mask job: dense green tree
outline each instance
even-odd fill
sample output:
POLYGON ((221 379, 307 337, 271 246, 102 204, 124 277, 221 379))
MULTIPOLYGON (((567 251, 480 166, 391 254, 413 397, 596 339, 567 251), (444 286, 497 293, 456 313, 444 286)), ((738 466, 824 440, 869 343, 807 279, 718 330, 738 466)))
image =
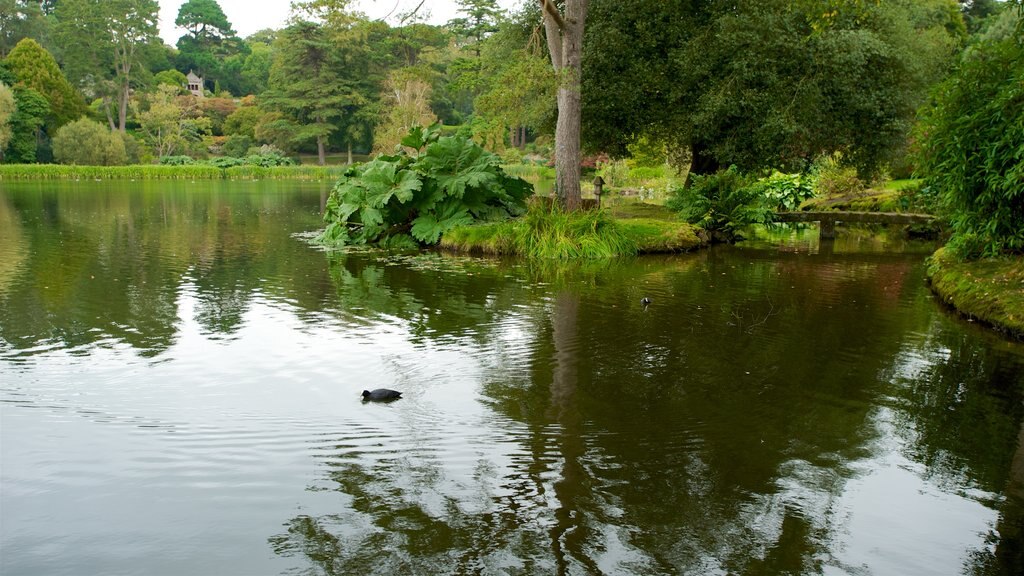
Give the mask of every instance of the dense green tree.
POLYGON ((39 2, 31 0, 0 0, 0 58, 6 57, 9 51, 23 39, 28 38, 39 40, 47 33, 49 26, 39 2))
POLYGON ((8 55, 6 59, 7 66, 20 83, 39 92, 48 100, 50 111, 46 121, 46 128, 51 134, 59 127, 80 117, 85 111, 85 104, 82 98, 68 82, 53 56, 34 40, 26 38, 20 41, 8 55))
POLYGON ((185 29, 197 43, 211 45, 218 43, 236 36, 235 32, 219 4, 214 0, 187 0, 180 8, 175 22, 176 26, 185 29))
MULTIPOLYGON (((174 24, 188 32, 177 41, 178 52, 177 63, 180 70, 193 69, 200 73, 207 81, 223 79, 225 75, 222 67, 227 57, 240 54, 243 59, 247 49, 246 45, 237 36, 221 7, 216 0, 188 0, 180 8, 174 24)), ((234 84, 235 78, 230 82, 234 84)))
POLYGON ((447 26, 460 40, 474 51, 476 58, 480 57, 481 44, 485 37, 498 31, 499 24, 504 14, 496 0, 457 0, 458 12, 462 17, 454 19, 448 22, 447 26))
POLYGON ((154 80, 158 86, 166 85, 178 88, 180 91, 185 92, 187 83, 187 79, 186 75, 177 70, 172 69, 162 71, 154 75, 154 80))
POLYGON ((3 152, 6 148, 12 136, 10 121, 16 110, 16 106, 13 91, 6 85, 0 82, 0 161, 3 161, 3 152))
POLYGON ((963 257, 991 256, 1009 252, 1024 253, 1024 120, 1024 38, 1024 19, 1019 14, 1015 35, 1006 39, 983 42, 965 57, 958 72, 937 89, 932 106, 924 110, 920 131, 921 169, 952 216, 954 233, 950 246, 963 257))
POLYGON ((15 103, 15 111, 10 118, 11 137, 4 153, 4 161, 10 163, 32 163, 36 161, 41 138, 41 130, 49 111, 49 106, 45 97, 33 89, 17 85, 13 88, 15 103))
POLYGON ((264 102, 269 108, 282 112, 293 125, 292 141, 298 143, 315 141, 320 165, 326 164, 326 146, 331 135, 340 129, 346 118, 354 116, 367 102, 367 71, 363 38, 358 29, 359 21, 352 19, 347 29, 330 31, 324 26, 311 22, 299 20, 280 32, 275 45, 275 59, 271 70, 269 90, 264 94, 264 102))
POLYGON ((917 107, 923 102, 927 89, 945 73, 964 32, 961 18, 952 0, 922 0, 879 3, 815 0, 793 3, 779 0, 727 2, 718 0, 659 2, 635 0, 624 3, 596 2, 589 28, 583 88, 588 146, 623 155, 630 140, 646 135, 693 151, 695 173, 711 173, 732 163, 746 170, 768 167, 802 167, 819 154, 840 151, 864 173, 873 173, 903 147, 917 107))
POLYGON ((120 133, 113 132, 104 125, 89 119, 85 118, 63 125, 53 137, 53 151, 55 160, 62 164, 68 164, 92 166, 103 166, 124 165, 127 160, 125 143, 120 133))
MULTIPOLYGON (((138 74, 145 47, 157 41, 157 23, 159 6, 156 0, 61 0, 55 12, 58 23, 57 35, 61 45, 77 47, 64 55, 68 76, 79 83, 89 98, 102 98, 105 102, 116 103, 118 130, 125 132, 129 103, 133 82, 138 74)), ((109 123, 114 124, 112 111, 107 107, 109 123)))

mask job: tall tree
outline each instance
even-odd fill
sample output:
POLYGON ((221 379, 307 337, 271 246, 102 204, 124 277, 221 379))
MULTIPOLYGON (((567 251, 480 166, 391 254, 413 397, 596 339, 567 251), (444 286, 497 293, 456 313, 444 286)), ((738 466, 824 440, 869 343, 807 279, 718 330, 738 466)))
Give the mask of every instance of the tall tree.
POLYGON ((552 0, 538 0, 542 11, 548 49, 554 70, 561 76, 557 99, 558 111, 555 138, 555 160, 557 193, 564 206, 571 211, 581 207, 580 162, 581 98, 581 84, 584 28, 590 0, 565 0, 564 14, 559 11, 552 0))
POLYGON ((64 55, 70 78, 86 85, 93 96, 109 98, 116 102, 117 114, 117 129, 125 132, 132 82, 138 73, 145 46, 157 41, 157 25, 159 6, 156 0, 61 0, 56 9, 58 25, 57 35, 62 46, 75 46, 64 55))
POLYGON ((14 163, 32 163, 36 161, 39 146, 41 129, 49 112, 49 108, 46 98, 33 89, 18 85, 13 88, 15 103, 15 110, 10 119, 11 138, 3 155, 5 162, 14 163))
POLYGON ((292 139, 297 142, 316 141, 319 164, 326 164, 326 148, 330 135, 338 130, 343 117, 365 103, 358 53, 359 37, 355 34, 346 36, 353 44, 347 45, 339 41, 340 37, 330 32, 323 26, 309 21, 297 20, 280 32, 275 45, 275 59, 271 69, 269 89, 264 95, 266 105, 285 114, 297 126, 292 139))
POLYGON ((46 128, 50 134, 54 134, 57 128, 80 117, 85 111, 85 104, 81 97, 68 82, 53 56, 34 40, 26 38, 19 42, 6 58, 7 67, 15 76, 20 83, 37 91, 48 100, 50 111, 46 121, 46 128))
POLYGON ((498 26, 504 14, 496 0, 457 0, 458 12, 464 16, 448 22, 447 27, 451 30, 464 42, 470 45, 478 59, 480 56, 481 44, 485 37, 499 30, 498 26))
POLYGON ((177 45, 179 50, 178 65, 180 69, 191 68, 210 79, 221 77, 221 68, 227 56, 241 53, 243 58, 247 51, 244 42, 239 39, 219 4, 216 0, 189 0, 180 7, 175 23, 177 27, 184 29, 187 33, 178 40, 177 45))
POLYGON ((917 0, 910 2, 739 0, 669 0, 624 0, 614 3, 596 1, 588 31, 584 81, 587 146, 620 154, 633 137, 648 136, 693 151, 693 173, 707 173, 734 163, 742 169, 783 168, 800 169, 820 154, 840 151, 864 173, 873 173, 906 146, 909 127, 930 86, 945 74, 962 39, 963 25, 954 0, 917 0))
POLYGON ((48 28, 48 23, 38 1, 28 0, 0 0, 0 58, 5 57, 12 48, 20 41, 25 38, 32 38, 38 40, 44 36, 48 28))

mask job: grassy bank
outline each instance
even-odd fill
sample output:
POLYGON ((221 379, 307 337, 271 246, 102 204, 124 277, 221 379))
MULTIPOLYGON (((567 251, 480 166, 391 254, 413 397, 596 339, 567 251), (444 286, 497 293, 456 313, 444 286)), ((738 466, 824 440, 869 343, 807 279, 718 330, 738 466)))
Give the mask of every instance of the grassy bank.
POLYGON ((31 164, 19 165, 0 165, 0 180, 215 180, 219 179, 238 180, 336 180, 346 167, 294 166, 263 167, 255 166, 238 166, 225 169, 207 165, 189 165, 175 166, 153 165, 103 166, 85 166, 42 164, 31 164))
POLYGON ((930 258, 927 269, 928 278, 933 291, 944 301, 966 317, 980 321, 1019 339, 1024 339, 1024 258, 1019 257, 960 262, 944 248, 939 250, 930 258))
POLYGON ((688 251, 704 245, 695 228, 676 219, 674 214, 660 206, 636 205, 615 210, 587 211, 572 214, 537 203, 523 217, 504 222, 480 224, 456 228, 443 235, 440 245, 444 248, 462 252, 501 255, 515 255, 548 259, 587 259, 634 255, 640 253, 667 253, 688 251))

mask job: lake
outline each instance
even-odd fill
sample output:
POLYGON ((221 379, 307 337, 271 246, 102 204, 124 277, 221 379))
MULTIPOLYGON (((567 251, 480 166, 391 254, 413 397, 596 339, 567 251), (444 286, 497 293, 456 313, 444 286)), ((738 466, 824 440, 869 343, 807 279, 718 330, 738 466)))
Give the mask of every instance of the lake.
POLYGON ((288 182, 0 182, 0 573, 7 575, 358 574, 631 574, 1018 575, 1024 568, 1024 347, 955 317, 931 296, 923 280, 923 261, 934 247, 878 235, 850 234, 820 245, 811 230, 684 255, 566 264, 475 258, 435 253, 325 252, 308 244, 330 186, 288 182), (401 390, 405 397, 388 404, 360 402, 360 391, 380 387, 401 390))

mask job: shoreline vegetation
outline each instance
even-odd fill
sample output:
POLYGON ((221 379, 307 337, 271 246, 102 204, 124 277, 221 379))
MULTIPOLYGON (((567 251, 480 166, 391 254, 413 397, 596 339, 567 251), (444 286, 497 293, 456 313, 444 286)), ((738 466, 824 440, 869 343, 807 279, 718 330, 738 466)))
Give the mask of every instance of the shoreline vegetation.
POLYGON ((940 300, 968 319, 977 321, 1018 340, 1024 340, 1024 258, 1009 256, 968 261, 961 261, 947 247, 937 250, 928 261, 926 273, 930 287, 940 300))
POLYGON ((264 167, 247 165, 222 168, 217 166, 196 164, 188 165, 135 165, 113 166, 89 166, 46 164, 0 164, 0 180, 194 180, 290 180, 331 181, 339 179, 348 166, 311 166, 305 165, 264 167))

